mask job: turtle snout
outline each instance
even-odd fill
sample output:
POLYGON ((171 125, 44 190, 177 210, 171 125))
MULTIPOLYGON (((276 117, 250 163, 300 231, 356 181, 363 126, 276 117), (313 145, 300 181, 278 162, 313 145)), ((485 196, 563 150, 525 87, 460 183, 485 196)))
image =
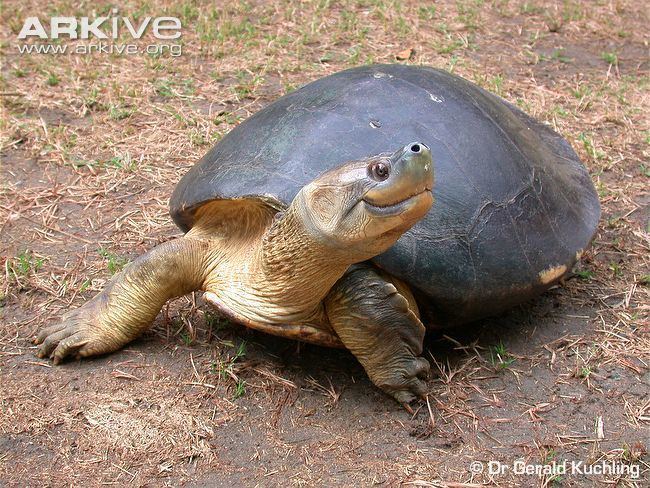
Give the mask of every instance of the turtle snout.
POLYGON ((432 190, 434 178, 432 156, 430 148, 422 142, 416 141, 407 145, 402 149, 400 154, 396 154, 397 158, 396 165, 398 171, 406 184, 413 187, 416 193, 426 190, 432 190))
POLYGON ((403 202, 423 193, 430 193, 433 187, 434 176, 431 151, 427 145, 421 142, 414 142, 402 147, 390 156, 389 160, 383 160, 372 163, 369 170, 374 183, 372 187, 366 192, 364 199, 367 203, 384 207, 403 202))
POLYGON ((417 154, 423 151, 428 151, 430 150, 428 146, 426 144, 418 142, 415 142, 405 148, 405 150, 407 150, 415 154, 417 154))

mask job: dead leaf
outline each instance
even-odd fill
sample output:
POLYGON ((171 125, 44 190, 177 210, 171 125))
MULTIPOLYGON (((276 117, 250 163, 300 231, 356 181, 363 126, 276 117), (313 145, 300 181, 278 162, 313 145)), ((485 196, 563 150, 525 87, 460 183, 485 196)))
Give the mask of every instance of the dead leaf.
POLYGON ((395 55, 396 60, 410 60, 415 54, 415 49, 413 48, 409 48, 402 51, 401 51, 395 55))

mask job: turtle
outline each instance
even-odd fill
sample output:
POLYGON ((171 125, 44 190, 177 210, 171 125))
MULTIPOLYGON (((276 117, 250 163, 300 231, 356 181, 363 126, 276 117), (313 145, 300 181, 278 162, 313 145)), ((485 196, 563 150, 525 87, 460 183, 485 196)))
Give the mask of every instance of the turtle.
POLYGON ((593 238, 601 211, 591 177, 570 145, 561 135, 505 100, 456 75, 432 67, 388 64, 358 67, 331 74, 288 93, 236 126, 181 178, 170 199, 170 215, 185 235, 160 245, 134 260, 91 300, 36 336, 39 357, 51 357, 56 364, 69 357, 85 357, 113 352, 146 331, 167 299, 201 289, 205 300, 233 321, 268 333, 325 346, 346 348, 360 361, 372 383, 404 405, 425 394, 430 365, 422 356, 425 331, 475 322, 526 301, 548 289, 567 274, 593 238))

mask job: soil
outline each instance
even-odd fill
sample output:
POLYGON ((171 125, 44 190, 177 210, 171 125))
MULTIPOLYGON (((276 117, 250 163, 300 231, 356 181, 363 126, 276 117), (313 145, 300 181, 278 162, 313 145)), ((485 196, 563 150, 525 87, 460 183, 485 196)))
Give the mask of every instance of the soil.
MULTIPOLYGON (((159 1, 152 12, 187 15, 184 55, 178 58, 39 56, 18 55, 14 22, 3 12, 3 127, 0 202, 0 384, 0 486, 97 486, 106 484, 148 486, 596 486, 650 486, 650 365, 649 301, 650 197, 648 191, 649 72, 647 11, 634 2, 569 2, 534 5, 529 2, 437 2, 433 16, 417 2, 351 2, 323 9, 309 2, 274 7, 261 2, 225 7, 217 23, 222 36, 206 41, 199 35, 211 4, 199 1, 197 12, 159 1), (453 69, 555 126, 572 143, 590 171, 601 198, 603 218, 593 244, 569 278, 534 301, 497 317, 427 336, 425 354, 432 364, 428 400, 416 404, 413 416, 372 385, 351 353, 272 337, 227 322, 209 309, 198 294, 171 301, 157 318, 150 333, 109 356, 55 366, 35 356, 34 334, 100 291, 115 269, 160 243, 179 235, 167 215, 167 201, 174 183, 220 137, 242 119, 290 89, 331 72, 368 61, 391 62, 408 47, 415 53, 409 62, 453 69), (576 473, 514 473, 517 459, 530 468, 582 461, 576 473), (619 472, 594 473, 603 463, 619 472), (51 72, 61 80, 52 86, 51 72), (399 19, 414 20, 405 28, 399 19)), ((12 2, 21 21, 37 3, 12 2)), ((65 11, 62 2, 51 2, 51 12, 65 11)))

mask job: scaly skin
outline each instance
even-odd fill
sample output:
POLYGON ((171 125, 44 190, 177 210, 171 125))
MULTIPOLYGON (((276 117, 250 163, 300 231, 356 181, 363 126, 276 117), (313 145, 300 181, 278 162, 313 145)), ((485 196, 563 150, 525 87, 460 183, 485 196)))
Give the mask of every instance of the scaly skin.
POLYGON ((429 148, 414 154, 408 153, 408 147, 388 159, 384 156, 350 163, 323 175, 301 190, 288 208, 280 213, 260 199, 216 200, 196 210, 194 226, 186 236, 163 244, 136 260, 113 278, 102 292, 83 306, 64 316, 61 323, 46 328, 37 337, 40 357, 52 357, 57 364, 67 357, 85 357, 113 352, 134 339, 147 329, 167 300, 197 290, 206 291, 206 298, 239 322, 268 332, 331 346, 345 346, 357 356, 375 384, 404 404, 424 393, 423 378, 430 367, 421 357, 424 328, 417 316, 417 308, 404 284, 384 276, 369 265, 360 265, 347 272, 351 265, 367 260, 389 248, 404 231, 425 215, 432 203, 431 188, 432 178, 429 148), (398 166, 394 180, 375 180, 368 175, 372 167, 381 161, 398 166))
POLYGON ((67 357, 87 357, 113 352, 139 336, 149 327, 165 302, 171 298, 185 294, 200 288, 206 267, 205 261, 209 258, 209 242, 185 237, 163 244, 132 262, 121 272, 115 275, 104 290, 83 306, 64 315, 61 322, 41 331, 35 342, 41 345, 37 355, 42 358, 50 356, 56 365, 67 357))
POLYGON ((395 285, 380 275, 374 267, 366 264, 352 266, 333 288, 325 302, 327 314, 331 325, 347 348, 353 353, 363 366, 373 383, 391 395, 401 404, 406 405, 416 397, 423 397, 427 391, 423 380, 427 377, 430 367, 429 363, 421 357, 425 328, 418 318, 416 308, 410 306, 408 299, 400 293, 395 285))

